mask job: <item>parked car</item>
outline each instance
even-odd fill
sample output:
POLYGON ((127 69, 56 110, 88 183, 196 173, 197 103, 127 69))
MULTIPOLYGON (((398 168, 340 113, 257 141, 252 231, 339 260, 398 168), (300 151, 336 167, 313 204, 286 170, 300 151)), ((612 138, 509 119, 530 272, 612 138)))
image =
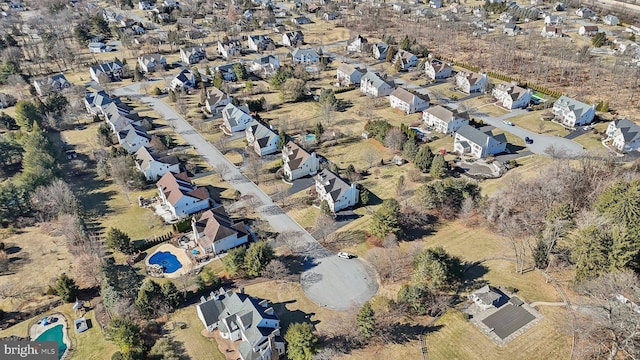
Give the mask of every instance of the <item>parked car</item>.
POLYGON ((346 252, 340 252, 336 255, 339 257, 345 259, 350 259, 354 257, 355 256, 351 254, 346 252))
POLYGON ((509 126, 514 126, 514 123, 505 120, 504 122, 503 120, 504 124, 505 124, 509 126))
POLYGON ((533 139, 529 138, 530 137, 525 137, 525 139, 524 139, 526 144, 531 144, 533 143, 533 139))

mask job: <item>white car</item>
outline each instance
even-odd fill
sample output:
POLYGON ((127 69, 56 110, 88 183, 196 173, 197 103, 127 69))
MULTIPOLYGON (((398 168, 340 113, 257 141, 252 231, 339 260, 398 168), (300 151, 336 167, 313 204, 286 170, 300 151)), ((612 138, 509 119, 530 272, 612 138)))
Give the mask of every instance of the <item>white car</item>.
POLYGON ((503 121, 504 123, 505 124, 509 126, 515 126, 513 125, 515 124, 510 121, 505 121, 507 120, 503 121))
POLYGON ((355 256, 351 254, 346 252, 340 252, 336 255, 339 257, 345 259, 350 259, 354 257, 355 256))

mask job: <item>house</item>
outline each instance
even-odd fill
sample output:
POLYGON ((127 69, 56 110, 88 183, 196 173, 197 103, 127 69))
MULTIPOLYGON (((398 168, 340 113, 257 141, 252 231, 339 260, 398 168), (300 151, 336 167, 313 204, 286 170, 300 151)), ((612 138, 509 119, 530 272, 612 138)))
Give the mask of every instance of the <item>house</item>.
POLYGON ((425 62, 425 72, 428 77, 433 80, 445 79, 452 75, 452 68, 449 64, 437 59, 433 59, 425 62))
POLYGON ((364 49, 366 44, 368 43, 367 39, 358 34, 354 37, 356 38, 350 39, 347 43, 346 50, 349 52, 355 52, 359 53, 363 52, 364 49))
POLYGON ((146 73, 153 72, 163 69, 167 66, 166 58, 163 55, 155 53, 157 54, 148 54, 138 57, 138 63, 140 67, 141 71, 146 73))
POLYGON ((499 290, 489 285, 485 285, 485 286, 477 290, 468 296, 472 301, 485 310, 489 309, 493 307, 498 308, 508 300, 507 296, 505 295, 499 290))
POLYGON ((454 109, 450 110, 438 105, 429 108, 423 112, 422 120, 435 131, 446 134, 451 134, 457 131, 461 126, 469 124, 469 118, 467 112, 460 113, 454 109))
POLYGON ((310 153, 299 146, 292 141, 290 141, 282 148, 283 170, 286 179, 290 181, 307 176, 313 176, 319 171, 319 160, 315 152, 310 153))
POLYGON ((344 86, 359 85, 362 77, 367 71, 366 69, 360 69, 353 66, 347 63, 343 63, 338 67, 336 71, 337 77, 337 81, 340 86, 344 86))
POLYGON ((578 34, 582 36, 593 36, 597 34, 599 30, 598 26, 592 25, 582 25, 578 30, 578 34))
POLYGON ((206 51, 204 47, 192 47, 180 49, 180 55, 181 61, 189 65, 195 64, 202 60, 206 58, 206 51))
POLYGON ((128 107, 124 107, 124 103, 119 103, 111 102, 102 108, 102 113, 105 119, 106 123, 110 126, 111 130, 114 134, 117 134, 125 129, 128 125, 132 124, 137 126, 141 126, 141 119, 137 114, 131 111, 128 107))
POLYGON ((201 302, 195 306, 198 317, 204 325, 205 329, 210 333, 217 329, 222 338, 237 342, 238 355, 233 355, 241 360, 269 360, 285 357, 285 344, 280 332, 280 321, 268 301, 252 297, 241 292, 237 293, 221 290, 217 293, 212 292, 210 298, 201 297, 201 302))
POLYGON ((141 35, 145 33, 146 31, 143 27, 133 24, 130 28, 132 32, 136 35, 141 35))
POLYGON ((389 48, 389 45, 385 43, 380 42, 373 45, 372 50, 372 54, 374 59, 379 60, 385 60, 387 56, 389 48))
POLYGON ((422 111, 428 108, 430 103, 429 102, 430 100, 428 95, 424 95, 411 92, 403 88, 399 87, 389 94, 390 106, 395 109, 399 109, 406 114, 410 114, 422 111))
POLYGON ((144 146, 148 146, 151 138, 147 133, 145 129, 139 126, 133 124, 129 124, 121 131, 117 133, 118 141, 122 148, 126 150, 130 154, 137 152, 140 148, 144 146))
POLYGON ((385 80, 379 73, 373 72, 368 72, 362 76, 360 83, 360 90, 363 94, 374 97, 386 96, 390 94, 395 89, 395 85, 393 80, 385 80))
POLYGON ((187 90, 192 89, 196 86, 195 81, 195 76, 190 70, 184 69, 177 75, 173 78, 170 84, 171 89, 176 90, 187 90))
POLYGON ((618 25, 619 23, 619 19, 615 15, 609 14, 610 15, 606 15, 603 19, 603 23, 607 25, 614 26, 618 25))
POLYGON ((69 83, 64 75, 62 73, 54 75, 48 77, 36 80, 32 83, 37 94, 41 97, 45 97, 53 93, 57 93, 63 90, 71 87, 71 83, 69 83))
POLYGON ((108 46, 101 42, 89 42, 88 47, 89 51, 93 53, 110 52, 114 50, 112 47, 108 46))
POLYGON ((103 90, 96 92, 87 93, 84 98, 85 106, 88 112, 93 115, 102 114, 105 107, 109 104, 113 102, 119 103, 121 102, 119 98, 112 98, 103 90))
POLYGON ((154 8, 154 6, 148 1, 139 1, 139 6, 138 6, 140 10, 153 10, 154 8))
POLYGON ((279 135, 270 129, 270 128, 255 120, 246 125, 245 134, 248 145, 254 148, 254 150, 260 157, 278 152, 277 144, 279 140, 279 135))
POLYGON ((307 17, 302 16, 300 17, 295 17, 291 19, 292 23, 296 25, 301 25, 310 24, 311 22, 311 20, 307 17))
POLYGON ((135 160, 136 168, 145 175, 145 178, 150 181, 154 181, 163 176, 168 172, 179 173, 180 171, 180 162, 176 155, 169 155, 166 153, 157 153, 153 151, 153 149, 143 146, 138 149, 135 154, 135 160))
POLYGON ((192 231, 194 240, 203 254, 216 254, 224 253, 231 249, 249 242, 249 231, 244 222, 235 222, 226 212, 223 206, 219 206, 206 211, 197 220, 194 216, 191 223, 192 231))
POLYGON ((487 156, 501 153, 505 151, 507 142, 505 135, 501 134, 495 136, 489 131, 484 132, 469 125, 462 125, 456 132, 454 138, 454 150, 461 154, 465 154, 470 155, 476 158, 484 158, 487 156))
POLYGON ((108 62, 98 65, 90 67, 90 77, 95 81, 100 84, 101 83, 119 81, 121 78, 123 71, 123 64, 119 61, 115 61, 111 62, 108 62))
POLYGON ((320 61, 320 57, 316 50, 312 49, 301 49, 296 47, 291 53, 293 63, 302 63, 300 64, 316 63, 320 61))
POLYGON ((551 26, 544 26, 541 32, 541 36, 548 38, 560 38, 563 36, 562 29, 561 27, 551 26))
POLYGON ((456 3, 452 3, 449 7, 449 11, 454 14, 461 14, 465 12, 465 7, 461 4, 456 3))
POLYGON ((160 211, 169 212, 172 219, 179 219, 209 208, 214 202, 210 197, 210 195, 206 187, 200 187, 192 183, 186 172, 178 173, 167 172, 156 183, 161 204, 160 211))
POLYGON ((442 8, 443 4, 442 5, 442 0, 430 0, 429 3, 429 7, 437 9, 442 8))
POLYGON ((290 47, 297 47, 301 46, 304 42, 304 36, 302 32, 303 31, 295 31, 291 32, 287 32, 283 34, 282 44, 285 46, 290 47))
POLYGON ((178 8, 180 7, 180 3, 179 1, 171 0, 166 0, 163 2, 163 6, 165 7, 178 8))
POLYGON ((239 65, 244 66, 243 64, 239 63, 235 62, 237 63, 229 63, 217 66, 214 69, 214 71, 221 74, 223 79, 226 81, 235 81, 237 80, 237 76, 235 72, 234 68, 237 64, 241 64, 239 65))
POLYGON ((594 11, 588 8, 580 8, 576 10, 575 14, 583 18, 591 18, 595 16, 596 14, 594 11))
POLYGON ((466 71, 461 71, 456 74, 456 85, 459 90, 463 92, 468 94, 478 92, 484 92, 488 81, 487 74, 483 73, 479 73, 466 71))
POLYGON ((627 119, 621 119, 610 122, 607 128, 606 133, 610 139, 613 139, 612 144, 615 147, 621 152, 625 152, 636 151, 640 149, 640 126, 633 122, 627 119))
POLYGON ((229 59, 230 57, 241 56, 242 46, 240 41, 234 40, 230 40, 225 42, 218 41, 217 46, 217 50, 220 55, 225 59, 229 59))
POLYGON ((223 91, 215 87, 213 87, 208 89, 207 93, 207 97, 205 101, 205 108, 209 113, 214 114, 221 112, 223 108, 231 102, 233 98, 223 91))
POLYGON ((276 73, 280 66, 280 60, 275 56, 270 54, 268 55, 259 57, 253 60, 251 64, 250 69, 253 73, 258 74, 265 76, 270 76, 276 73))
POLYGON ((562 125, 571 128, 578 126, 590 124, 593 120, 595 116, 595 105, 589 105, 568 97, 566 96, 562 96, 553 104, 552 112, 556 119, 560 121, 562 125))
POLYGON ((340 15, 340 13, 334 12, 328 13, 330 12, 325 12, 322 16, 325 21, 329 21, 336 20, 340 15))
POLYGON ((269 36, 263 35, 250 35, 248 38, 248 49, 258 52, 275 49, 275 44, 273 40, 269 36))
POLYGON ((227 130, 231 132, 235 132, 242 131, 246 129, 247 124, 251 123, 255 119, 249 114, 249 110, 247 106, 238 107, 230 103, 224 107, 222 111, 223 117, 223 122, 227 130))
POLYGON ((550 15, 546 15, 544 19, 544 24, 546 25, 550 25, 555 26, 560 25, 563 23, 563 19, 560 15, 552 14, 548 14, 550 15))
POLYGON ((510 13, 506 12, 505 12, 500 15, 499 20, 504 23, 510 24, 511 23, 515 23, 517 19, 510 13))
POLYGON ((514 24, 505 24, 503 27, 503 34, 505 34, 508 36, 514 36, 524 34, 524 30, 519 26, 514 24))
POLYGON ((409 52, 402 49, 399 49, 395 55, 393 60, 393 64, 400 62, 399 66, 401 70, 408 70, 413 67, 417 66, 418 62, 417 56, 409 52))
POLYGON ((565 11, 566 9, 566 5, 564 3, 560 2, 556 2, 552 7, 553 10, 556 11, 565 11))
POLYGON ((510 110, 518 108, 525 108, 530 104, 532 92, 530 89, 525 89, 512 83, 507 84, 503 83, 504 84, 499 84, 492 90, 492 96, 498 101, 498 105, 510 110))
POLYGON ((315 180, 316 184, 316 190, 321 201, 326 201, 328 204, 330 209, 334 213, 338 211, 358 204, 359 200, 359 191, 356 186, 356 184, 350 184, 328 169, 324 169, 317 175, 315 180))

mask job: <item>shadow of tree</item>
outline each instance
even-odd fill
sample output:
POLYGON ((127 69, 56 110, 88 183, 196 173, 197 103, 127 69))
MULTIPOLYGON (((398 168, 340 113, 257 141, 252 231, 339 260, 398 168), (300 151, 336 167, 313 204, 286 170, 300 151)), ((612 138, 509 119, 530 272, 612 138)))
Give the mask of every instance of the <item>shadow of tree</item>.
POLYGON ((464 271, 462 278, 461 283, 458 288, 458 293, 474 290, 488 284, 488 281, 484 279, 481 279, 484 275, 488 273, 488 268, 479 262, 474 262, 466 265, 464 271))

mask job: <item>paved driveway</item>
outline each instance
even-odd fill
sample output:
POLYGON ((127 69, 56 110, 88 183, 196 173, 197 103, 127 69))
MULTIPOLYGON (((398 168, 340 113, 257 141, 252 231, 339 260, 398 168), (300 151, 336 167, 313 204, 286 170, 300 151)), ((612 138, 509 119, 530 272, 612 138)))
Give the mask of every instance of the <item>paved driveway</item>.
POLYGON ((153 107, 184 139, 188 143, 212 166, 225 165, 230 169, 223 179, 243 195, 251 194, 257 198, 261 204, 255 209, 264 220, 268 221, 276 232, 295 232, 300 234, 300 242, 305 246, 308 265, 308 270, 300 276, 303 288, 308 297, 317 304, 336 310, 346 310, 355 305, 360 305, 370 299, 378 291, 378 284, 372 268, 364 262, 357 259, 344 261, 321 246, 317 241, 278 206, 256 185, 247 178, 225 157, 213 145, 208 142, 186 121, 168 105, 159 99, 139 93, 140 84, 133 84, 115 90, 115 95, 137 97, 140 101, 153 107))

